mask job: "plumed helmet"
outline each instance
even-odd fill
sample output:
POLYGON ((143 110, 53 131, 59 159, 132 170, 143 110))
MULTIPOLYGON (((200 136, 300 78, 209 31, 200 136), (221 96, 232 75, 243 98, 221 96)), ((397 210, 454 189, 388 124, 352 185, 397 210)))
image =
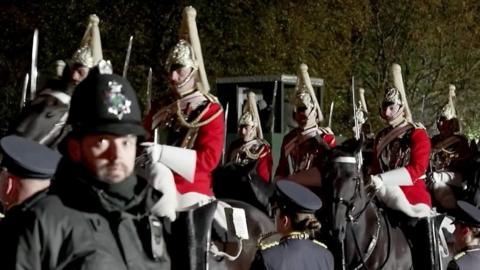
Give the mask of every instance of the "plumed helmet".
POLYGON ((310 78, 308 72, 308 66, 305 64, 301 64, 298 71, 296 88, 295 89, 296 93, 294 97, 294 104, 296 108, 305 107, 309 111, 315 110, 316 123, 320 123, 323 119, 323 115, 315 94, 312 86, 310 78))
POLYGON ((80 44, 80 48, 73 54, 72 59, 72 64, 80 64, 89 68, 91 68, 96 65, 97 65, 99 61, 103 59, 101 40, 100 33, 98 25, 99 23, 99 19, 97 15, 93 14, 89 16, 89 21, 84 35, 80 44))
POLYGON ((257 106, 256 97, 255 93, 251 92, 249 92, 247 96, 247 99, 244 106, 242 115, 241 116, 239 122, 239 126, 244 125, 252 126, 256 128, 257 137, 259 138, 263 138, 263 135, 257 106))
POLYGON ((445 118, 446 120, 450 120, 454 118, 457 118, 455 106, 454 101, 456 95, 455 91, 456 89, 454 85, 450 85, 449 88, 449 98, 448 103, 444 105, 440 114, 440 117, 438 118, 445 118))
POLYGON ((169 72, 173 69, 175 69, 178 67, 190 67, 194 69, 194 70, 198 70, 198 64, 195 57, 194 52, 191 45, 185 40, 181 39, 172 49, 169 54, 168 58, 166 62, 166 67, 169 72))
POLYGON ((179 41, 171 51, 167 60, 166 67, 169 73, 176 64, 182 66, 191 67, 195 70, 197 70, 201 81, 196 84, 202 93, 206 94, 209 92, 210 88, 204 65, 204 64, 200 40, 196 23, 196 11, 191 5, 184 8, 182 16, 182 21, 179 33, 179 41))
POLYGON ((394 104, 403 105, 400 92, 397 88, 393 87, 390 87, 385 90, 385 92, 384 97, 382 102, 382 106, 386 106, 394 104))
POLYGON ((138 101, 134 90, 128 81, 120 76, 115 74, 104 74, 93 72, 79 84, 73 94, 67 122, 71 126, 73 134, 107 133, 118 135, 126 135, 130 134, 145 137, 145 131, 142 125, 141 113, 138 101))

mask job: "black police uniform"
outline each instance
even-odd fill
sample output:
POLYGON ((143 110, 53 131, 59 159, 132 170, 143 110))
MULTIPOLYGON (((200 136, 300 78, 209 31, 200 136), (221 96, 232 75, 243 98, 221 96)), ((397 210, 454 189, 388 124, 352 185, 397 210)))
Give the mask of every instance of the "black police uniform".
MULTIPOLYGON (((447 270, 473 270, 480 269, 480 246, 476 245, 467 247, 455 256, 449 264, 447 270)), ((467 226, 480 228, 480 209, 479 209, 467 202, 463 201, 458 201, 457 204, 459 209, 459 213, 455 218, 456 221, 459 220, 467 225, 467 226)))
MULTIPOLYGON (((334 261, 331 253, 324 244, 316 240, 311 239, 307 232, 298 232, 294 231, 285 236, 281 237, 279 241, 269 242, 265 239, 262 239, 259 244, 259 249, 250 269, 255 270, 260 269, 279 270, 327 270, 334 269, 334 261)), ((296 183, 289 181, 277 181, 276 186, 276 201, 279 207, 301 213, 312 213, 321 208, 321 201, 316 195, 306 188, 296 183)))
MULTIPOLYGON (((65 142, 61 148, 67 154, 61 159, 49 190, 25 204, 14 207, 10 210, 0 226, 0 261, 2 270, 19 269, 86 269, 104 270, 117 269, 121 270, 134 269, 170 269, 170 260, 166 251, 161 220, 151 214, 150 209, 160 198, 162 194, 156 190, 143 179, 133 174, 118 183, 107 183, 98 179, 82 165, 73 161, 65 150, 65 142)), ((73 95, 67 123, 72 126, 72 130, 67 136, 67 140, 81 139, 82 135, 103 134, 122 136, 131 134, 141 136, 145 134, 141 121, 140 109, 133 89, 128 81, 117 75, 100 74, 90 76, 80 83, 73 95)))

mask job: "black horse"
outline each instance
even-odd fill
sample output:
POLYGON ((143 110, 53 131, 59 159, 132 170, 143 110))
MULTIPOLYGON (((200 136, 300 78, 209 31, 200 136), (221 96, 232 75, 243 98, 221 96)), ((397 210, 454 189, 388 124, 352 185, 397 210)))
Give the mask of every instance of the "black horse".
POLYGON ((378 208, 373 199, 367 192, 355 158, 361 147, 361 141, 355 145, 349 146, 342 145, 328 153, 321 169, 322 179, 322 192, 325 206, 323 210, 325 222, 333 237, 329 247, 335 255, 336 269, 412 269, 412 258, 410 248, 405 235, 398 226, 393 226, 382 210, 378 208))

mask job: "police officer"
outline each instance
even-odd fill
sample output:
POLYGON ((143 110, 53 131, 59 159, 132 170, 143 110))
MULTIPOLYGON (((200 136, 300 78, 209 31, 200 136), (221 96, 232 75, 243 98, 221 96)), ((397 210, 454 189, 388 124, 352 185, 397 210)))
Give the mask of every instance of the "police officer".
POLYGON ((0 165, 1 169, 0 176, 0 200, 5 211, 16 205, 20 204, 29 198, 46 189, 50 184, 50 180, 54 173, 60 158, 60 154, 52 150, 29 139, 14 135, 3 137, 0 141, 0 147, 3 157, 0 165))
POLYGON ((454 235, 455 241, 454 245, 455 249, 459 251, 448 265, 448 270, 458 270, 456 269, 465 270, 478 269, 478 265, 480 264, 480 209, 465 201, 458 201, 457 204, 458 208, 458 212, 456 215, 454 223, 455 227, 454 235))
POLYGON ((118 75, 92 73, 79 84, 73 95, 67 123, 71 126, 71 130, 59 147, 64 155, 59 164, 49 191, 19 208, 12 209, 2 223, 0 230, 0 259, 3 269, 170 269, 170 264, 163 239, 161 220, 150 214, 150 209, 163 195, 152 188, 145 179, 136 176, 134 169, 137 142, 146 134, 142 126, 140 109, 134 90, 128 81, 118 75))
POLYGON ((281 237, 279 241, 272 242, 265 238, 259 241, 259 249, 252 265, 251 270, 261 269, 280 270, 294 269, 298 270, 311 269, 334 269, 334 265, 333 256, 324 244, 315 239, 320 229, 320 224, 313 214, 322 207, 322 201, 312 192, 306 188, 294 182, 286 180, 279 180, 276 184, 276 193, 273 198, 276 228, 281 237))

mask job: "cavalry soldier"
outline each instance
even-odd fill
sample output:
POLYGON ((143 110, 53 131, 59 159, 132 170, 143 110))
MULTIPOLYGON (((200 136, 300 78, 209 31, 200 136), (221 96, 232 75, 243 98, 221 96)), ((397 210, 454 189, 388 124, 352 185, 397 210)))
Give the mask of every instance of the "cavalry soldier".
POLYGON ((456 187, 463 191, 463 179, 462 175, 468 162, 472 155, 467 139, 464 135, 460 134, 460 128, 459 121, 457 117, 454 103, 455 93, 455 87, 450 84, 449 91, 449 101, 442 109, 441 114, 437 121, 438 134, 432 137, 432 151, 430 164, 432 172, 429 177, 430 185, 434 198, 443 208, 451 210, 455 208, 456 204, 456 200, 451 187, 456 187))
POLYGON ((263 134, 259 116, 256 103, 256 95, 251 91, 248 95, 244 108, 243 113, 239 121, 239 132, 240 138, 232 142, 227 152, 227 161, 240 166, 246 166, 252 163, 255 164, 254 168, 256 174, 265 182, 270 182, 272 163, 271 147, 267 141, 263 139, 263 134))
POLYGON ((203 268, 206 264, 206 249, 209 243, 208 234, 214 216, 220 227, 226 229, 225 216, 221 202, 213 201, 212 178, 212 172, 220 162, 224 140, 224 115, 223 110, 216 97, 209 93, 209 86, 205 71, 195 19, 196 13, 194 7, 185 7, 183 15, 183 19, 180 32, 180 39, 169 54, 166 67, 169 74, 169 80, 174 94, 177 98, 175 102, 159 109, 154 108, 147 116, 145 124, 150 133, 154 143, 145 144, 149 160, 163 163, 172 171, 178 194, 178 209, 181 213, 172 227, 172 241, 167 242, 174 255, 184 254, 182 260, 172 260, 173 267, 178 269, 203 268), (189 230, 200 228, 195 234, 199 239, 187 239, 188 243, 182 246, 178 237, 185 237, 188 233, 182 229, 189 230), (217 203, 220 207, 215 211, 217 203))
POLYGON ((71 96, 74 89, 82 80, 86 78, 92 68, 98 64, 103 59, 99 28, 99 18, 95 15, 90 15, 88 25, 79 48, 65 66, 65 62, 57 62, 56 78, 50 79, 46 84, 45 88, 38 92, 37 96, 22 112, 18 120, 13 126, 12 133, 27 137, 53 148, 55 148, 65 135, 67 131, 63 129, 68 116, 68 112, 71 96))
POLYGON ((46 189, 50 185, 50 181, 55 171, 57 164, 60 159, 60 154, 45 146, 26 138, 14 135, 10 135, 2 138, 0 141, 0 145, 2 156, 0 178, 0 200, 3 206, 3 209, 8 210, 14 206, 22 203, 26 200, 33 196, 39 196, 38 193, 46 189))
POLYGON ((267 269, 271 270, 294 269, 302 270, 304 269, 321 270, 334 269, 334 263, 333 256, 324 244, 315 240, 319 233, 321 226, 314 213, 320 209, 322 205, 321 199, 308 189, 294 182, 286 180, 280 180, 276 182, 276 192, 272 200, 274 209, 276 229, 280 237, 279 241, 271 241, 273 234, 268 235, 259 241, 259 249, 251 267, 252 270, 267 269))
MULTIPOLYGON (((381 106, 381 117, 388 123, 388 127, 379 132, 376 138, 374 146, 374 156, 371 179, 371 183, 377 188, 377 197, 388 207, 402 212, 412 218, 422 218, 431 216, 431 198, 425 183, 425 175, 428 165, 430 150, 430 140, 425 129, 421 124, 413 122, 404 91, 401 76, 400 66, 394 64, 392 69, 396 88, 386 88, 384 99, 381 106)), ((424 258, 420 258, 430 246, 427 233, 420 229, 421 221, 415 229, 406 226, 404 230, 413 242, 414 265, 423 269, 429 269, 426 265, 418 265, 419 261, 429 263, 424 258)))
POLYGON ((447 270, 469 270, 478 269, 478 265, 480 264, 480 210, 470 203, 463 201, 458 201, 458 211, 455 217, 455 222, 454 220, 455 227, 454 236, 455 240, 454 247, 458 252, 448 266, 447 270))
POLYGON ((322 148, 321 144, 325 144, 331 147, 335 147, 335 137, 332 131, 328 128, 322 128, 318 125, 323 119, 322 111, 319 105, 311 84, 307 65, 301 64, 299 68, 298 79, 294 101, 294 118, 298 125, 284 137, 281 148, 280 160, 275 175, 276 178, 284 178, 293 174, 313 168, 317 166, 322 155, 322 148))
POLYGON ((246 202, 268 213, 269 204, 268 199, 273 194, 273 186, 270 181, 272 166, 272 157, 270 145, 263 137, 262 129, 257 108, 256 96, 253 92, 249 92, 243 108, 243 113, 240 118, 238 131, 240 138, 232 142, 227 152, 227 162, 215 170, 214 177, 214 192, 217 197, 234 199, 246 202))
POLYGON ((142 123, 140 108, 134 90, 126 79, 114 74, 102 74, 92 73, 79 84, 73 95, 67 123, 71 126, 71 130, 62 142, 59 148, 63 154, 48 192, 42 194, 29 202, 10 209, 0 228, 0 260, 4 269, 169 269, 170 265, 163 237, 163 227, 160 219, 151 214, 150 209, 162 197, 162 193, 155 190, 145 179, 136 176, 134 169, 137 141, 146 135, 142 123))

